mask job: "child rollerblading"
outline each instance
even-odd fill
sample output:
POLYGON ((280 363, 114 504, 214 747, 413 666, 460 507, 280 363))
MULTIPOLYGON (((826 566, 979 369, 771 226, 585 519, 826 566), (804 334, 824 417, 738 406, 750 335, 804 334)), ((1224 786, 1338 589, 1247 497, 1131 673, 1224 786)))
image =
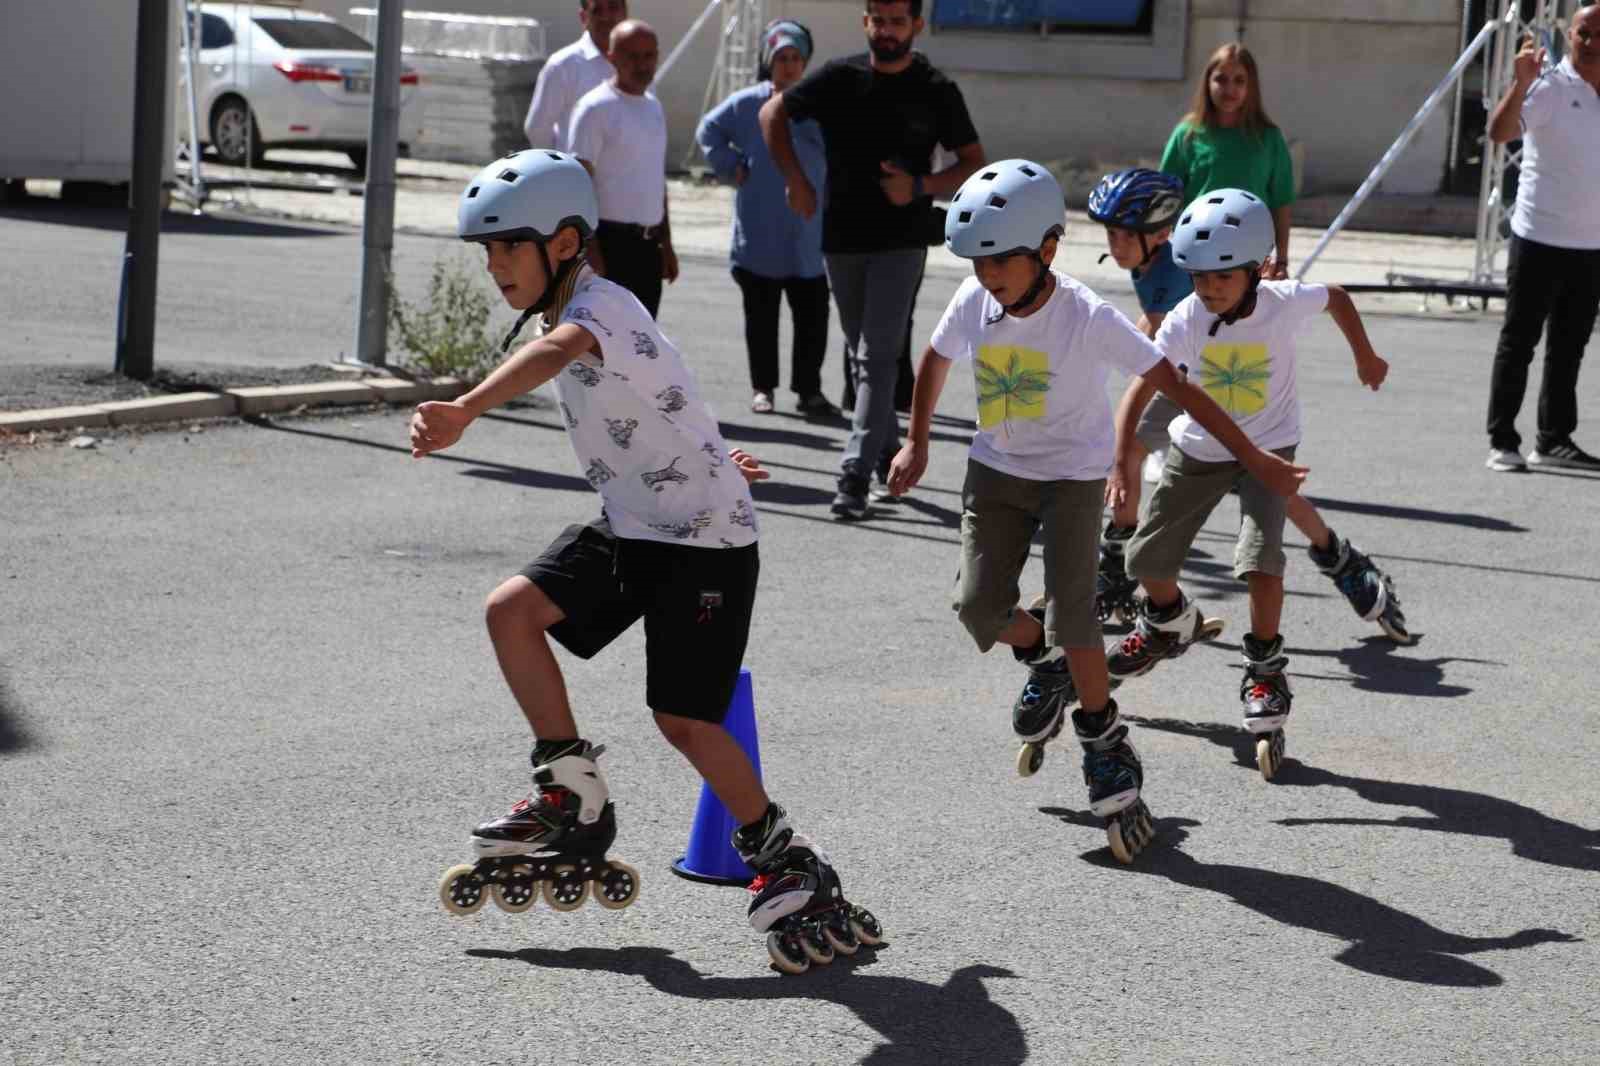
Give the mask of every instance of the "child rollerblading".
MULTIPOLYGON (((1261 270, 1273 248, 1273 216, 1261 199, 1241 190, 1222 190, 1201 197, 1184 210, 1172 237, 1174 259, 1193 275, 1196 291, 1165 320, 1155 342, 1169 360, 1186 362, 1254 444, 1291 460, 1301 438, 1294 338, 1301 321, 1327 310, 1348 340, 1361 382, 1376 390, 1386 377, 1388 364, 1374 352, 1354 305, 1341 288, 1262 279, 1261 270)), ((1232 490, 1238 493, 1242 526, 1234 558, 1235 576, 1248 582, 1251 618, 1245 639, 1247 680, 1241 691, 1246 728, 1267 738, 1257 753, 1264 777, 1275 773, 1283 752, 1282 725, 1290 704, 1280 632, 1285 561, 1282 540, 1287 504, 1228 456, 1207 430, 1185 415, 1170 424, 1172 449, 1128 553, 1128 572, 1140 580, 1145 597, 1135 631, 1108 652, 1108 671, 1117 681, 1139 676, 1194 642, 1220 633, 1220 623, 1205 619, 1177 581, 1182 562, 1211 511, 1232 490)), ((1135 381, 1119 407, 1117 462, 1110 493, 1114 502, 1136 473, 1134 431, 1151 388, 1135 381)))
POLYGON ((1401 645, 1411 644, 1413 640, 1389 575, 1379 570, 1370 558, 1352 543, 1342 539, 1330 528, 1327 533, 1326 547, 1314 542, 1308 547, 1308 554, 1319 570, 1333 582, 1358 616, 1367 621, 1375 622, 1390 640, 1401 645))
MULTIPOLYGON (((452 446, 478 415, 552 380, 580 466, 603 500, 603 518, 567 528, 538 559, 492 592, 485 615, 502 672, 533 733, 533 796, 473 832, 478 863, 449 870, 439 889, 445 908, 460 914, 479 908, 487 891, 506 911, 524 910, 539 893, 558 911, 580 906, 592 888, 603 907, 626 907, 638 892, 638 872, 605 856, 616 834, 615 810, 597 760, 603 749, 580 736, 550 638, 580 657, 591 658, 643 617, 646 631, 646 702, 662 735, 687 758, 742 827, 735 840, 769 839, 764 827, 783 822, 783 842, 746 850, 761 878, 805 868, 812 895, 774 895, 748 918, 760 932, 817 925, 824 944, 830 928, 847 943, 851 916, 874 939, 882 933, 844 900, 837 876, 819 850, 793 847, 788 822, 766 794, 748 757, 721 724, 737 681, 749 630, 759 567, 756 517, 747 482, 767 476, 753 457, 728 449, 681 356, 633 294, 589 270, 582 253, 598 222, 593 182, 584 166, 568 154, 540 150, 515 153, 490 164, 472 180, 459 202, 458 235, 486 247, 488 269, 507 302, 524 313, 503 346, 510 354, 486 380, 456 401, 419 404, 410 426, 415 458, 452 446), (542 315, 544 335, 510 350, 521 325, 542 315)), ((796 972, 793 938, 769 950, 775 966, 796 972)))
POLYGON ((1107 820, 1107 837, 1120 861, 1130 861, 1150 840, 1148 812, 1141 803, 1142 771, 1111 700, 1101 632, 1095 609, 1096 546, 1114 440, 1109 406, 1102 398, 1110 368, 1154 380, 1198 419, 1239 445, 1245 465, 1288 493, 1304 472, 1253 447, 1209 398, 1181 381, 1144 335, 1085 286, 1049 269, 1065 226, 1061 187, 1044 167, 1023 159, 988 164, 965 182, 954 198, 945 227, 946 247, 973 262, 974 276, 961 285, 936 329, 916 376, 909 439, 891 466, 890 490, 898 495, 915 486, 927 469, 931 420, 954 359, 972 364, 978 392, 978 417, 963 490, 962 563, 953 606, 981 652, 1006 643, 1029 668, 1028 683, 1013 709, 1013 725, 1025 744, 1016 764, 1024 775, 1039 769, 1043 744, 1061 728, 1064 714, 1075 696, 1074 731, 1084 748, 1084 768, 1094 809, 1107 820), (1045 595, 1031 611, 1018 605, 1018 582, 1034 534, 1043 528, 1045 595))

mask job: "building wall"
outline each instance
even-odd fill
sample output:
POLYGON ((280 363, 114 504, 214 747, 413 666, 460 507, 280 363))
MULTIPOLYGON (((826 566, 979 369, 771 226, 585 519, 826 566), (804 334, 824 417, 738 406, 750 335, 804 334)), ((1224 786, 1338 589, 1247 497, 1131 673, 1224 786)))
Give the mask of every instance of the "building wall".
MULTIPOLYGON (((1026 156, 1090 173, 1120 164, 1156 160, 1212 49, 1237 37, 1243 12, 1244 39, 1259 60, 1267 111, 1298 147, 1306 193, 1347 191, 1359 184, 1459 54, 1461 0, 1157 0, 1160 14, 1177 22, 1166 52, 1149 58, 1129 51, 1126 39, 1008 36, 948 32, 928 35, 922 46, 961 86, 990 157, 1026 156)), ((714 59, 718 16, 714 14, 656 90, 669 116, 669 164, 675 167, 687 160, 714 59)), ((769 17, 797 17, 813 31, 821 58, 863 50, 859 0, 768 0, 769 17)), ((1447 151, 1449 108, 1446 100, 1385 180, 1386 192, 1431 193, 1439 187, 1447 151)), ((578 36, 577 0, 438 0, 428 6, 474 13, 532 16, 545 24, 551 51, 578 36)), ((705 5, 703 0, 634 0, 633 13, 657 27, 665 54, 677 44, 705 5)), ((328 0, 306 0, 304 6, 347 19, 350 5, 328 0)))

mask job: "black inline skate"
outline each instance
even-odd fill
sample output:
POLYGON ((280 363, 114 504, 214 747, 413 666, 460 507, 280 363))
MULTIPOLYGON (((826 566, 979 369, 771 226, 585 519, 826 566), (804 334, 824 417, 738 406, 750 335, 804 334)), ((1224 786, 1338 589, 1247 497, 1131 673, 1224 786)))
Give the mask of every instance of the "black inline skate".
POLYGON ((1205 617, 1196 604, 1180 591, 1179 601, 1165 608, 1157 608, 1148 599, 1142 600, 1133 631, 1112 648, 1107 657, 1107 665, 1113 689, 1123 681, 1148 673, 1160 660, 1179 657, 1195 642, 1213 640, 1222 633, 1225 626, 1223 619, 1205 617))
MULTIPOLYGON (((1076 701, 1076 693, 1063 649, 1049 645, 1042 633, 1039 640, 1031 649, 1013 648, 1014 657, 1029 667, 1029 677, 1013 706, 1013 729, 1023 742, 1016 760, 1017 773, 1022 777, 1033 776, 1043 765, 1046 745, 1061 733, 1067 709, 1076 701)), ((1026 610, 1043 626, 1045 621, 1045 598, 1039 595, 1026 610)))
POLYGON ((1122 863, 1130 863, 1153 840, 1154 828, 1151 813, 1141 797, 1143 778, 1142 764, 1135 750, 1127 740, 1128 728, 1120 719, 1114 699, 1100 712, 1073 711, 1072 717, 1075 733, 1083 749, 1083 775, 1088 788, 1091 814, 1105 818, 1108 843, 1115 858, 1122 863))
POLYGON ((1098 618, 1103 625, 1113 616, 1122 624, 1133 624, 1138 616, 1136 596, 1140 584, 1126 573, 1125 546, 1135 532, 1134 527, 1120 527, 1108 522, 1101 538, 1096 579, 1095 606, 1098 618))
POLYGON ((823 851, 792 829, 782 808, 772 803, 759 821, 735 830, 732 843, 742 859, 759 873, 749 886, 752 897, 747 913, 751 927, 764 934, 773 966, 790 975, 806 972, 812 964, 831 964, 836 954, 853 955, 863 946, 875 946, 883 942, 882 928, 869 911, 845 901, 839 879, 823 851))
POLYGON ((1360 618, 1377 623, 1387 637, 1398 644, 1409 645, 1415 640, 1410 633, 1390 576, 1377 568, 1372 559, 1350 542, 1342 539, 1330 529, 1330 548, 1324 552, 1313 545, 1308 547, 1308 555, 1322 573, 1331 579, 1360 618))
POLYGON ((439 890, 441 901, 449 912, 466 916, 478 911, 490 894, 500 910, 518 914, 530 908, 541 894, 549 906, 560 912, 579 908, 589 896, 592 882, 595 901, 609 909, 624 909, 636 899, 640 880, 634 867, 605 857, 616 836, 614 809, 596 760, 605 748, 580 740, 537 743, 533 755, 534 792, 505 815, 476 827, 472 839, 479 858, 473 863, 454 866, 445 872, 439 890))
POLYGON ((1285 670, 1289 660, 1283 653, 1282 635, 1265 642, 1250 634, 1243 637, 1244 673, 1240 691, 1245 730, 1256 736, 1256 756, 1258 768, 1264 779, 1271 780, 1283 762, 1286 749, 1286 739, 1283 727, 1290 712, 1293 694, 1285 670))

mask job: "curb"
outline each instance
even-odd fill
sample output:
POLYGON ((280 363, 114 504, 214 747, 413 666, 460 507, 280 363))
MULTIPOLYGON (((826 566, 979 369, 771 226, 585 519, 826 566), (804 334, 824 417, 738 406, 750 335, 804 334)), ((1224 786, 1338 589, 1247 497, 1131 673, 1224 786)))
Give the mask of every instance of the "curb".
POLYGON ((238 416, 250 416, 293 411, 303 407, 364 405, 374 403, 401 405, 425 401, 453 399, 468 390, 467 383, 451 376, 412 381, 393 377, 344 382, 327 382, 299 385, 232 388, 217 392, 195 392, 127 401, 0 413, 0 434, 47 430, 116 427, 238 416))

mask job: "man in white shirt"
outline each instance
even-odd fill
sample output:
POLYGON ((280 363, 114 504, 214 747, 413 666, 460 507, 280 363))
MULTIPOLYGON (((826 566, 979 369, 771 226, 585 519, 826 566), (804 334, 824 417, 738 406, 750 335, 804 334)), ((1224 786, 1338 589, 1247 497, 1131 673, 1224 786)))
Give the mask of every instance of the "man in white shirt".
POLYGON ((609 79, 614 72, 607 55, 611 33, 616 26, 628 17, 627 0, 579 0, 579 22, 585 28, 578 40, 557 50, 540 70, 532 100, 523 125, 531 148, 547 147, 565 151, 570 133, 570 117, 577 102, 585 93, 609 79))
POLYGON ((596 240, 589 245, 590 263, 597 272, 633 292, 653 318, 658 313, 663 279, 671 283, 678 275, 678 262, 671 243, 667 206, 665 172, 667 129, 662 105, 649 89, 659 61, 658 37, 650 26, 636 19, 620 22, 612 32, 609 52, 616 74, 584 96, 573 110, 568 148, 593 174, 599 208, 596 240))
POLYGON ((1600 309, 1600 200, 1594 195, 1600 176, 1600 5, 1588 3, 1571 16, 1565 60, 1541 73, 1546 53, 1528 40, 1516 56, 1514 83, 1492 114, 1488 134, 1498 144, 1521 137, 1523 146, 1517 201, 1511 217, 1512 236, 1507 271, 1506 314, 1493 364, 1487 425, 1491 447, 1486 464, 1493 471, 1521 471, 1528 465, 1600 471, 1600 460, 1577 446, 1570 437, 1578 422, 1576 387, 1582 357, 1600 309), (1534 451, 1524 460, 1515 423, 1526 389, 1529 366, 1547 322, 1546 351, 1537 414, 1537 436, 1534 451))

